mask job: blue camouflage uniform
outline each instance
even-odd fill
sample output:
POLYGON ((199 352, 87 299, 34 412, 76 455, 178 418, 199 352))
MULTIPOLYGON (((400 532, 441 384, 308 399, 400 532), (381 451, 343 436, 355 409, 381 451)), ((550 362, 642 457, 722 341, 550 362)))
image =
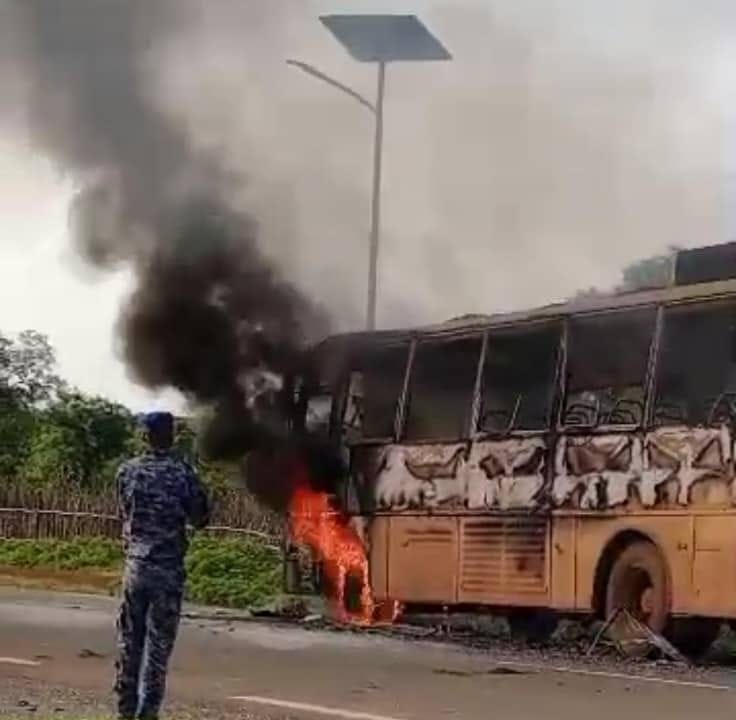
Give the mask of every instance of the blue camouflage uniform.
POLYGON ((193 468, 170 452, 155 450, 122 464, 117 475, 119 505, 122 522, 125 557, 123 596, 118 618, 118 644, 119 654, 116 677, 119 717, 124 718, 156 718, 164 696, 167 665, 177 635, 185 578, 184 559, 188 544, 186 527, 188 522, 197 527, 205 526, 209 512, 207 497, 193 468))

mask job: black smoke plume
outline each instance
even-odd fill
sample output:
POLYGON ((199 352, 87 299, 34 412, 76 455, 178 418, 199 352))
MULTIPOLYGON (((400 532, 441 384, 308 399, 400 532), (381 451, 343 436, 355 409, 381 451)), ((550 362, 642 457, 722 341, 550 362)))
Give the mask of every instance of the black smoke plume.
POLYGON ((220 156, 196 149, 184 128, 160 108, 150 81, 156 50, 187 13, 181 3, 168 0, 17 0, 4 12, 20 34, 18 55, 27 87, 28 124, 34 141, 79 186, 71 214, 75 242, 85 259, 99 267, 131 266, 137 285, 121 314, 119 324, 122 352, 134 379, 151 388, 174 387, 212 412, 203 434, 209 455, 236 456, 274 436, 274 418, 262 415, 258 394, 272 395, 284 376, 299 365, 305 338, 326 330, 325 317, 266 261, 257 244, 258 226, 254 219, 230 202, 241 180, 226 170, 220 156))

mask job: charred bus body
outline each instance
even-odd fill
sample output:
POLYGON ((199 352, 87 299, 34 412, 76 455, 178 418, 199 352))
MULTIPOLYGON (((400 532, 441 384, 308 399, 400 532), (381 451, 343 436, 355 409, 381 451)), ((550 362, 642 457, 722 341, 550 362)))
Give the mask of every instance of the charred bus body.
POLYGON ((520 629, 557 614, 607 614, 622 607, 693 652, 710 642, 722 619, 736 619, 736 474, 734 466, 734 432, 736 428, 736 294, 735 247, 719 249, 726 261, 707 262, 714 250, 692 251, 678 258, 677 276, 668 287, 576 301, 527 313, 463 319, 419 330, 351 334, 328 339, 314 351, 323 378, 304 395, 306 430, 329 437, 349 461, 350 472, 339 488, 339 502, 360 526, 369 557, 374 596, 419 606, 501 608, 520 629), (705 253, 704 271, 698 271, 698 252, 705 253))

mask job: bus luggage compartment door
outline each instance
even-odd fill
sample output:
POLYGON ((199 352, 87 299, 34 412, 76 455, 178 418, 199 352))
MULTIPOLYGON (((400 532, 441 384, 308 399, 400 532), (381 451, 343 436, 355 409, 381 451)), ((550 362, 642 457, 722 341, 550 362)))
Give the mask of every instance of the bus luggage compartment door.
POLYGON ((422 517, 418 516, 390 517, 388 545, 388 593, 390 597, 404 602, 425 603, 457 603, 458 539, 459 518, 450 516, 422 517))

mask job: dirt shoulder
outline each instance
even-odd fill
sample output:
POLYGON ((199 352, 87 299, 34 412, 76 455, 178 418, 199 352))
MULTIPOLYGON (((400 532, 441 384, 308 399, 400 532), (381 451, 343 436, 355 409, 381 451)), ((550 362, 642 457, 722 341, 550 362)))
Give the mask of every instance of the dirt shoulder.
POLYGON ((63 592, 98 594, 111 596, 117 592, 120 584, 120 574, 118 570, 100 569, 58 570, 47 568, 26 568, 0 565, 0 586, 63 592))

